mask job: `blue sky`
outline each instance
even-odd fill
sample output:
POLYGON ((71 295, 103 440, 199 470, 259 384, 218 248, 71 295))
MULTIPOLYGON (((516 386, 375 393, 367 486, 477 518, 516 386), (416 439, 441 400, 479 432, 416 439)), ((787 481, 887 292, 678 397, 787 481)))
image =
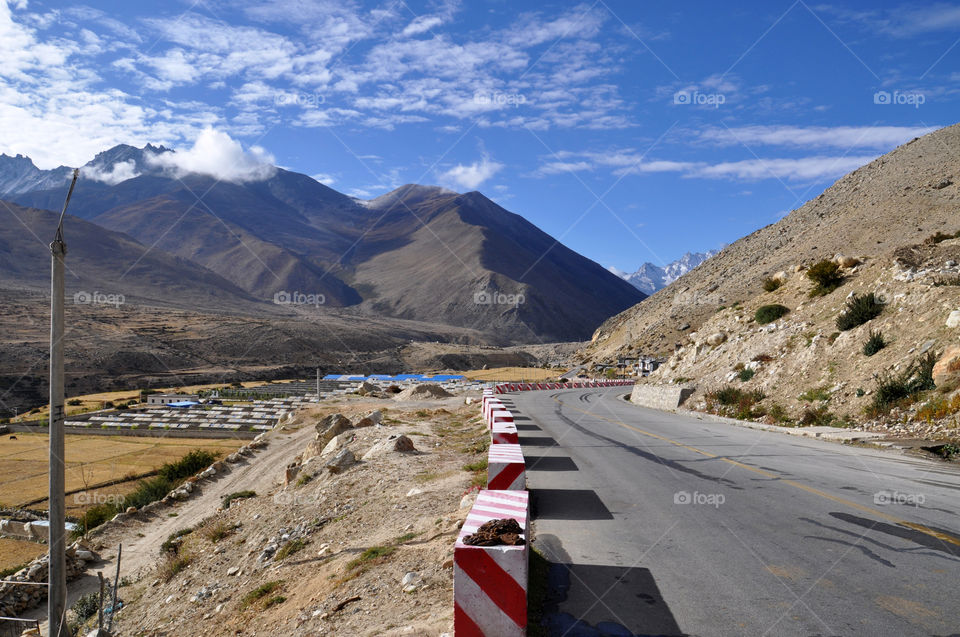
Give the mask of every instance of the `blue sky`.
POLYGON ((479 190, 602 265, 631 271, 647 260, 661 266, 686 252, 716 248, 773 221, 817 195, 842 175, 920 134, 956 122, 960 68, 960 4, 754 2, 722 3, 439 1, 262 0, 68 3, 0 0, 0 152, 29 154, 41 168, 84 164, 97 152, 119 143, 159 143, 178 149, 199 170, 207 163, 224 178, 256 179, 258 165, 269 162, 313 176, 348 194, 368 199, 408 182, 442 185, 461 192, 479 190))

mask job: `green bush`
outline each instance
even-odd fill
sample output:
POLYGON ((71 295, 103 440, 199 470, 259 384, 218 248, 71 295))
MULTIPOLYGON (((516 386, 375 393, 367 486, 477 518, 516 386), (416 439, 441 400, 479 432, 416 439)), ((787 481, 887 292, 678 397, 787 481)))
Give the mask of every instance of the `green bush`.
POLYGON ((783 281, 778 278, 768 277, 763 281, 762 286, 765 291, 770 292, 776 291, 778 289, 783 286, 783 281))
POLYGON ((743 368, 738 373, 738 377, 741 382, 746 382, 752 379, 755 374, 755 370, 751 368, 743 368))
POLYGON ((936 352, 931 351, 912 362, 908 367, 898 374, 887 373, 880 376, 877 380, 877 386, 869 415, 875 416, 885 413, 897 403, 914 401, 922 392, 936 388, 932 376, 932 370, 939 357, 936 352))
POLYGON ((805 409, 801 417, 800 422, 801 426, 830 426, 836 418, 828 409, 824 404, 822 406, 814 408, 809 407, 805 409))
POLYGON ((863 348, 863 353, 868 357, 875 354, 887 346, 887 343, 880 331, 874 332, 872 329, 869 333, 868 339, 863 348))
POLYGON ((243 491, 231 493, 223 497, 222 502, 222 509, 228 509, 233 501, 248 498, 256 497, 256 492, 251 490, 245 490, 243 491))
POLYGON ((67 401, 67 405, 72 406, 78 406, 83 404, 81 400, 79 399, 74 398, 67 401))
POLYGON ((770 305, 765 305, 758 308, 755 313, 754 318, 758 324, 766 324, 774 321, 789 313, 789 309, 783 305, 775 304, 770 305))
POLYGON ((853 294, 847 301, 845 310, 836 318, 836 326, 841 331, 847 331, 865 323, 880 315, 883 309, 883 305, 872 292, 864 295, 853 294))
POLYGON ((99 592, 93 592, 82 596, 75 601, 72 608, 77 615, 77 619, 82 622, 98 614, 100 606, 99 592))
POLYGON ((759 390, 745 391, 733 386, 727 386, 706 394, 709 409, 711 402, 716 402, 723 406, 722 413, 740 419, 748 419, 757 417, 764 414, 763 409, 754 409, 755 405, 767 397, 759 390))
POLYGON ((807 278, 811 280, 815 285, 809 294, 812 296, 820 296, 828 294, 839 287, 843 281, 843 276, 838 265, 829 259, 824 259, 809 268, 806 273, 807 278))
POLYGON ((216 460, 216 456, 209 452, 202 450, 195 450, 190 452, 180 459, 170 463, 165 464, 158 470, 158 475, 170 481, 174 481, 190 477, 210 466, 216 460))

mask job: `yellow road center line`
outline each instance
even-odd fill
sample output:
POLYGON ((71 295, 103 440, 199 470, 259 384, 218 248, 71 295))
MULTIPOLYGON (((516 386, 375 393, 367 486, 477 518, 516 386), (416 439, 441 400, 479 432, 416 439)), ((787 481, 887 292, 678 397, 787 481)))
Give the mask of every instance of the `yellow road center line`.
POLYGON ((777 479, 782 483, 860 511, 880 518, 892 523, 907 527, 945 542, 960 546, 960 538, 932 529, 920 524, 909 522, 871 507, 865 506, 844 498, 836 496, 793 480, 783 479, 777 474, 761 469, 727 458, 721 458, 716 455, 700 449, 642 429, 618 420, 605 417, 562 402, 554 396, 555 401, 571 409, 631 430, 646 436, 657 439, 710 458, 715 458, 746 470, 771 478, 777 479))

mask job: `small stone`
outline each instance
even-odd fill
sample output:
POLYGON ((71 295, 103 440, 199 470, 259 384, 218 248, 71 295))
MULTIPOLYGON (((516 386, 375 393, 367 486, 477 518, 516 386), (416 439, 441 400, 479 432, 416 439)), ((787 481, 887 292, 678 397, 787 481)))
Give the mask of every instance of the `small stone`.
POLYGON ((238 575, 240 571, 239 567, 234 566, 234 567, 229 568, 227 571, 227 575, 230 576, 234 576, 238 575))
POLYGON ((394 441, 394 450, 400 452, 412 452, 416 450, 414 445, 411 439, 405 435, 401 435, 394 441))

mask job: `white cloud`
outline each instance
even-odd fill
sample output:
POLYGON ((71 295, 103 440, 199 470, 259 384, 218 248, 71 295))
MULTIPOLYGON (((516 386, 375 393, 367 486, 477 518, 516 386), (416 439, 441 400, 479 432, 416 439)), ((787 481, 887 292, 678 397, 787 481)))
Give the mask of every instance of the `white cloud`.
POLYGON ((245 151, 241 144, 225 133, 206 127, 197 138, 192 148, 185 151, 164 153, 151 157, 149 161, 170 171, 177 176, 194 173, 210 176, 225 181, 236 182, 260 181, 273 177, 275 158, 257 145, 245 151))
POLYGON ((747 145, 788 146, 806 148, 840 148, 844 149, 865 148, 887 150, 913 139, 930 133, 940 127, 880 126, 845 126, 823 127, 771 126, 747 126, 734 128, 711 128, 699 134, 700 139, 724 145, 747 145))
POLYGON ((848 156, 836 157, 822 156, 793 159, 754 159, 701 166, 692 171, 692 176, 754 180, 773 178, 795 181, 813 181, 839 177, 860 167, 874 160, 874 155, 866 156, 848 156))
POLYGON ((467 165, 460 164, 440 175, 441 180, 469 190, 475 190, 484 182, 492 177, 505 166, 491 159, 485 154, 480 160, 467 165))
POLYGON ((444 20, 438 16, 418 16, 402 31, 401 35, 408 37, 427 32, 443 24, 444 20))
POLYGON ((100 165, 95 165, 83 168, 82 172, 84 177, 105 183, 109 185, 115 185, 122 182, 139 176, 133 160, 129 160, 124 162, 117 162, 108 170, 106 166, 100 165))
POLYGON ((328 186, 332 186, 337 180, 331 175, 324 173, 319 173, 311 176, 312 178, 321 183, 328 186))

